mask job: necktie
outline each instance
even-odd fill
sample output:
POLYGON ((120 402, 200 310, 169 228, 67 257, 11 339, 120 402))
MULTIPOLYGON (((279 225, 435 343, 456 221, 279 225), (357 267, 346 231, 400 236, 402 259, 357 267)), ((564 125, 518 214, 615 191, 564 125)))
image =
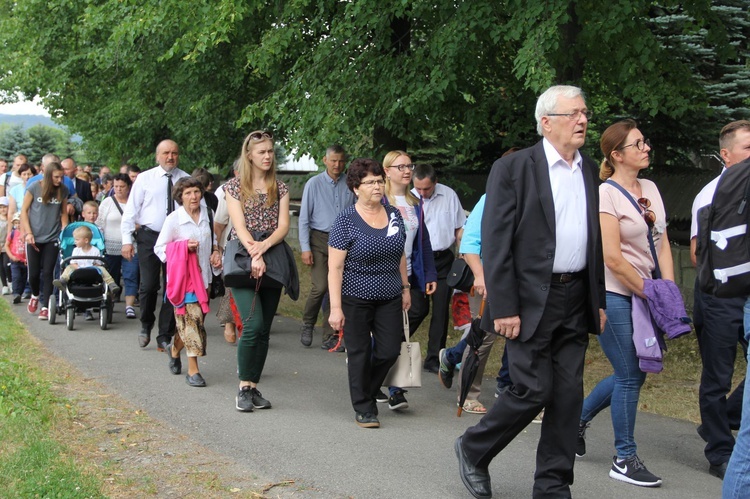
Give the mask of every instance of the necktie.
POLYGON ((164 175, 168 178, 167 191, 167 207, 166 211, 168 216, 172 212, 174 208, 174 204, 172 198, 172 190, 173 186, 172 179, 172 173, 167 173, 164 175))

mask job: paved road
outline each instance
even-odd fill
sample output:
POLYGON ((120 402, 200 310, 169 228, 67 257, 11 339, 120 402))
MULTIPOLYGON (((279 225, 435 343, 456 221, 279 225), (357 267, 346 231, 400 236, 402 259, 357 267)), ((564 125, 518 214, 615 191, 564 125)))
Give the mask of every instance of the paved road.
MULTIPOLYGON (((426 375, 422 388, 408 391, 409 410, 394 412, 381 405, 381 429, 369 430, 357 428, 349 399, 344 354, 330 354, 318 348, 320 337, 315 338, 314 348, 306 349, 299 344, 299 323, 279 316, 275 320, 268 359, 259 389, 273 404, 273 410, 239 413, 233 408, 236 391, 236 347, 226 344, 212 313, 208 321, 208 355, 199 362, 209 387, 198 389, 186 386, 184 376, 170 375, 165 354, 157 352, 154 344, 142 351, 137 345, 138 321, 124 319, 123 304, 118 304, 111 330, 101 332, 97 322, 76 321, 76 329, 68 332, 64 324, 50 325, 27 314, 23 305, 13 307, 22 322, 56 354, 70 361, 87 376, 94 377, 178 431, 189 435, 213 450, 241 462, 267 480, 295 479, 306 497, 413 498, 469 498, 458 476, 452 442, 466 427, 478 421, 479 416, 469 414, 456 418, 455 392, 442 389, 434 375, 426 375)), ((589 431, 587 456, 577 461, 573 495, 578 498, 720 498, 721 482, 707 473, 708 465, 702 454, 703 444, 691 423, 642 413, 638 416, 637 436, 640 455, 651 470, 665 479, 661 489, 644 489, 607 478, 613 452, 609 413, 602 413, 589 431)), ((490 466, 495 497, 512 499, 531 496, 535 449, 541 427, 531 424, 490 466)), ((484 403, 491 403, 493 379, 485 379, 484 403)))

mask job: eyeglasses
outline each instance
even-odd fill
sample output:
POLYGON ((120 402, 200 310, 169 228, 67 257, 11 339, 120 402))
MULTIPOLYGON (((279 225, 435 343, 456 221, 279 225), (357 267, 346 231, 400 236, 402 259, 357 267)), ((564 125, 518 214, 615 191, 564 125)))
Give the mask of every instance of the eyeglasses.
POLYGON ((550 113, 546 116, 563 116, 568 117, 569 120, 576 120, 580 115, 584 115, 590 121, 593 116, 593 111, 585 109, 581 110, 575 110, 569 113, 550 113))
POLYGON ((405 169, 411 171, 415 170, 416 165, 414 164, 404 164, 402 165, 391 165, 390 168, 397 168, 399 172, 403 172, 405 169))
POLYGON ((648 146, 650 150, 651 146, 651 143, 649 139, 645 138, 643 139, 639 139, 633 143, 621 146, 617 149, 622 149, 633 146, 639 151, 643 152, 646 146, 648 146))
POLYGON ((378 180, 370 180, 361 182, 360 185, 361 186, 365 185, 369 187, 375 186, 375 185, 379 186, 383 186, 385 185, 385 181, 381 179, 376 179, 378 180))
POLYGON ((656 216, 654 212, 649 209, 651 205, 650 199, 644 198, 638 198, 638 203, 643 211, 642 215, 648 226, 650 229, 654 226, 656 220, 656 216))
POLYGON ((258 141, 267 140, 272 140, 273 138, 272 134, 268 132, 262 131, 258 131, 250 133, 248 137, 252 140, 258 141))

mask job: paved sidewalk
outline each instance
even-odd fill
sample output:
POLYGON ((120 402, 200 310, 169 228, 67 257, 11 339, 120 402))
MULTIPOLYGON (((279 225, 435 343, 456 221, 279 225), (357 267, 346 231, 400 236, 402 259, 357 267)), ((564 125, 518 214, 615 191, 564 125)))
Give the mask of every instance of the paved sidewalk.
MULTIPOLYGON (((271 347, 259 389, 273 404, 272 410, 238 413, 233 406, 236 393, 236 347, 226 344, 212 312, 208 319, 208 355, 199 361, 208 386, 202 389, 187 387, 184 377, 170 375, 165 354, 157 352, 154 342, 142 351, 136 343, 140 322, 124 319, 123 304, 117 304, 114 321, 109 331, 100 331, 97 322, 86 322, 77 317, 75 331, 67 331, 65 324, 50 325, 26 313, 25 305, 11 306, 32 333, 45 343, 50 351, 70 361, 87 376, 94 377, 179 432, 189 435, 214 451, 245 464, 265 479, 275 481, 294 479, 302 497, 411 498, 453 498, 470 497, 459 479, 452 441, 481 416, 468 414, 456 418, 455 392, 442 389, 434 375, 423 374, 423 388, 408 390, 409 410, 390 412, 385 404, 380 404, 381 429, 369 430, 356 427, 349 397, 344 354, 332 354, 319 349, 320 337, 317 333, 312 348, 306 349, 299 344, 299 322, 277 316, 271 334, 271 347)), ((646 489, 618 482, 607 477, 614 448, 609 414, 599 415, 588 432, 588 454, 577 462, 573 495, 577 498, 719 498, 722 481, 708 474, 701 441, 692 423, 640 413, 637 428, 638 452, 650 470, 665 479, 660 489, 646 489)), ((490 466, 494 497, 514 499, 531 496, 535 453, 540 427, 532 423, 490 466)), ((492 404, 493 380, 485 379, 483 403, 492 404)))

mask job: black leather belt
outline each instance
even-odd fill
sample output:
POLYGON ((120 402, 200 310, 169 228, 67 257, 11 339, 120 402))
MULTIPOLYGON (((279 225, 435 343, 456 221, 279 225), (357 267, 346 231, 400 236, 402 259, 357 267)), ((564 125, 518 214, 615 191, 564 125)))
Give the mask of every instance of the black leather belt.
POLYGON ((573 281, 578 280, 583 278, 585 273, 584 271, 580 271, 573 273, 552 273, 551 283, 560 283, 565 284, 573 281))
POLYGON ((434 258, 439 258, 443 256, 448 253, 452 253, 450 249, 444 249, 446 250, 433 251, 433 254, 434 258))
POLYGON ((146 233, 150 233, 154 234, 159 235, 159 232, 153 230, 146 226, 141 226, 138 230, 146 233))
POLYGON ((312 233, 313 232, 318 232, 327 235, 330 233, 326 231, 323 231, 315 229, 310 229, 312 233))

